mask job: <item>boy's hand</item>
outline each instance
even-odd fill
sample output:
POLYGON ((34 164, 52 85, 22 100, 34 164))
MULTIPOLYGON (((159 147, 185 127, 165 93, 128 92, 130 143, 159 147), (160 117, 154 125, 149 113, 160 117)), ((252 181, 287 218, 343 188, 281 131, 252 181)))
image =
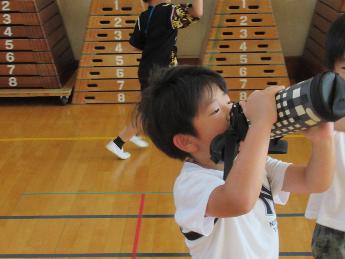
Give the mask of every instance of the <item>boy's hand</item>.
POLYGON ((277 118, 277 110, 275 97, 276 93, 285 88, 282 86, 271 86, 262 90, 258 90, 253 92, 248 98, 246 102, 239 102, 243 110, 245 115, 252 125, 258 123, 262 123, 271 125, 276 122, 277 118))
POLYGON ((335 122, 335 130, 345 132, 345 118, 342 118, 335 122))
POLYGON ((303 132, 306 138, 310 140, 311 142, 316 144, 317 143, 322 142, 322 140, 327 140, 332 137, 333 137, 334 129, 334 123, 332 122, 324 122, 317 126, 313 127, 310 128, 304 131, 303 132))

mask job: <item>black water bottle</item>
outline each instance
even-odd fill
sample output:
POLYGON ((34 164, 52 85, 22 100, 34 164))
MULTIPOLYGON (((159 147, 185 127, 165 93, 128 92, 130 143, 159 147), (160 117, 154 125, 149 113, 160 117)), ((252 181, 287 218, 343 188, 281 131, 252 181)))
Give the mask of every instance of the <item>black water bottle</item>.
MULTIPOLYGON (((277 139, 285 135, 312 127, 324 122, 331 122, 339 119, 345 117, 345 80, 338 75, 332 72, 326 72, 318 74, 314 77, 289 87, 278 92, 275 97, 278 117, 271 130, 271 145, 277 139)), ((212 160, 217 163, 223 161, 225 162, 225 175, 230 170, 234 158, 237 152, 239 142, 245 138, 248 128, 248 122, 240 106, 236 103, 231 110, 230 128, 224 133, 215 137, 211 144, 210 151, 212 160)))
POLYGON ((338 75, 332 72, 326 72, 317 75, 312 78, 282 90, 276 94, 276 101, 278 118, 271 131, 271 138, 281 137, 290 133, 300 131, 317 125, 322 122, 326 122, 335 121, 345 116, 345 80, 338 75))

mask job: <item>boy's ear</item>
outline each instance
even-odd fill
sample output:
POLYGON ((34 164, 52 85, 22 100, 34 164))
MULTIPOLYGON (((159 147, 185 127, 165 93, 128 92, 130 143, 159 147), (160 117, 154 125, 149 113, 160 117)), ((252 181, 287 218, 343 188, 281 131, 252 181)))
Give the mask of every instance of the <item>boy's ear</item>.
POLYGON ((178 134, 173 137, 173 142, 176 147, 185 152, 189 153, 193 153, 197 151, 197 146, 194 141, 194 137, 190 135, 184 134, 178 134))

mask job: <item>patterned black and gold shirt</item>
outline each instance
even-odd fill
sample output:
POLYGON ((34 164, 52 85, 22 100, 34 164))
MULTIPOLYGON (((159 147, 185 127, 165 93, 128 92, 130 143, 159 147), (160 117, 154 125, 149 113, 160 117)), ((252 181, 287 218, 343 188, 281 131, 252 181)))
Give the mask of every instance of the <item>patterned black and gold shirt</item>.
POLYGON ((139 17, 136 23, 135 28, 131 36, 130 41, 131 45, 141 50, 142 50, 142 56, 139 68, 139 77, 146 77, 149 71, 154 65, 161 66, 168 66, 177 65, 177 58, 176 60, 177 51, 176 42, 178 29, 187 27, 192 23, 200 19, 191 16, 188 11, 191 5, 173 4, 162 3, 153 7, 154 6, 149 6, 148 10, 144 11, 139 17))

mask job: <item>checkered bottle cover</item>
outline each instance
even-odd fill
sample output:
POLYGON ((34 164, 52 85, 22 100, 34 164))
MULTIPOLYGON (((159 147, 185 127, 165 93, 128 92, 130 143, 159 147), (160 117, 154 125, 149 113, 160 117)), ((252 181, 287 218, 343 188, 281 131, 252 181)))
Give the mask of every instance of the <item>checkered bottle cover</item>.
POLYGON ((294 132, 303 130, 309 127, 317 125, 322 120, 313 110, 310 94, 309 87, 307 87, 312 79, 309 79, 308 82, 303 82, 288 88, 281 91, 276 95, 276 99, 278 118, 277 122, 273 125, 271 133, 271 138, 276 138, 294 132))
MULTIPOLYGON (((315 77, 299 83, 281 91, 276 96, 276 101, 278 117, 277 122, 273 125, 271 133, 271 138, 277 138, 288 134, 306 129, 317 125, 323 121, 329 121, 329 119, 323 117, 319 114, 332 113, 333 110, 331 106, 334 102, 334 100, 340 97, 336 95, 345 95, 345 91, 339 91, 340 89, 345 89, 345 81, 343 80, 337 75, 331 72, 326 72, 315 77), (321 89, 330 89, 328 91, 334 94, 328 96, 318 93, 325 92, 321 89), (318 113, 316 109, 316 104, 323 104, 318 106, 318 113), (320 112, 320 107, 325 111, 320 112), (317 81, 313 79, 317 77, 317 81), (338 91, 335 91, 336 87, 338 91)), ((339 117, 345 117, 345 110, 343 107, 341 110, 343 116, 336 115, 339 117)), ((339 99, 344 98, 345 96, 343 96, 339 99)))

